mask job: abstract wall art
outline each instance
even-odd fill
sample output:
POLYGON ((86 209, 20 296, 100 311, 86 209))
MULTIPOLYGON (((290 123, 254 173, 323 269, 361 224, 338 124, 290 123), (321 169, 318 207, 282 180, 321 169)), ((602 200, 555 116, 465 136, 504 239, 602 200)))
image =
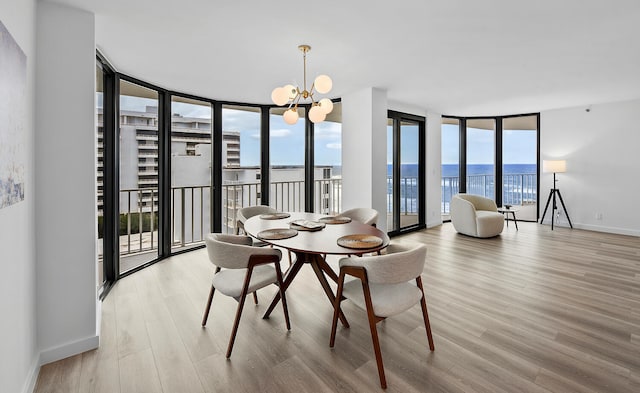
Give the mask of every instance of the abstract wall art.
POLYGON ((25 144, 25 133, 27 118, 26 93, 26 72, 27 62, 25 54, 4 25, 0 20, 0 209, 4 208, 24 200, 25 144))

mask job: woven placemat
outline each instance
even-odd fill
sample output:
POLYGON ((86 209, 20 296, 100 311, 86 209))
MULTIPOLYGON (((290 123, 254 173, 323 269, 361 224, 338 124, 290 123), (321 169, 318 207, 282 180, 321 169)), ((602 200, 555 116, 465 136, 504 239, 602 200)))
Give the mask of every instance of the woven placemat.
POLYGON ((295 236, 298 234, 298 230, 288 228, 275 228, 271 229, 264 230, 258 233, 257 237, 261 239, 272 240, 278 240, 290 238, 295 236))
POLYGON ((266 220, 275 220, 282 219, 290 217, 290 214, 285 212, 276 212, 278 213, 274 213, 262 214, 261 213, 260 218, 266 220))
POLYGON ((351 218, 347 217, 339 216, 326 216, 328 217, 323 217, 317 220, 321 222, 328 224, 343 224, 348 223, 352 221, 351 218))
POLYGON ((318 231, 323 229, 327 224, 320 222, 301 219, 302 220, 295 220, 290 223, 290 228, 300 231, 318 231))
POLYGON ((357 249, 367 249, 374 248, 379 246, 383 243, 382 239, 376 236, 363 234, 355 234, 351 235, 348 235, 341 237, 337 240, 337 244, 343 247, 357 249))

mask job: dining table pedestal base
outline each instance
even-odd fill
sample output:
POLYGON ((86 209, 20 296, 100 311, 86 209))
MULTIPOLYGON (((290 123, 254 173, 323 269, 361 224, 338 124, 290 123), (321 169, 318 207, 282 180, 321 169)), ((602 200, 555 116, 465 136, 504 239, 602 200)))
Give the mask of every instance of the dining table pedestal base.
MULTIPOLYGON (((335 296, 325 275, 328 275, 336 284, 338 281, 338 276, 328 264, 322 254, 300 252, 294 251, 296 258, 295 262, 286 270, 283 281, 284 291, 286 291, 297 275, 304 264, 310 264, 328 299, 333 309, 335 304, 335 296)), ((271 313, 280 300, 280 292, 278 291, 274 296, 269 306, 262 317, 267 320, 271 313)), ((339 318, 344 327, 348 328, 349 324, 341 309, 339 313, 339 318)))

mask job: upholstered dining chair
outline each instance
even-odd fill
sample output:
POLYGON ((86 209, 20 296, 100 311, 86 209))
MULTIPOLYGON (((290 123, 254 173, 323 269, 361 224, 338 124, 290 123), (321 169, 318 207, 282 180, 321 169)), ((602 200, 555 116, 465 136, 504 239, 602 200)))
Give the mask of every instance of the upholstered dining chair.
POLYGON ((205 241, 209 259, 216 268, 202 322, 202 327, 206 325, 214 294, 216 289, 224 295, 232 297, 238 301, 237 311, 228 346, 226 357, 230 358, 233 347, 243 308, 246 295, 271 284, 275 284, 279 287, 287 330, 291 330, 280 265, 281 251, 273 248, 259 248, 252 246, 252 240, 249 236, 220 234, 206 234, 205 241))
POLYGON ((396 245, 389 245, 388 254, 362 257, 363 258, 342 258, 339 263, 340 269, 330 340, 330 347, 334 348, 338 316, 342 299, 349 299, 358 307, 366 310, 371 333, 380 381, 382 389, 387 387, 376 324, 381 321, 411 308, 417 303, 421 304, 423 318, 430 350, 434 351, 434 347, 421 276, 426 258, 426 245, 419 244, 414 246, 396 245), (358 278, 345 283, 345 279, 347 275, 358 278), (411 283, 413 279, 415 284, 411 283))
POLYGON ((379 213, 375 209, 369 208, 355 208, 344 211, 338 215, 348 217, 355 221, 359 222, 376 227, 379 213))
MULTIPOLYGON (((348 217, 355 221, 368 225, 375 227, 377 226, 377 221, 379 213, 375 209, 371 208, 354 208, 342 212, 338 215, 341 216, 348 217)), ((357 253, 353 255, 362 256, 363 254, 361 253, 357 253)), ((376 253, 380 256, 380 250, 376 253)))
POLYGON ((247 234, 244 230, 244 223, 250 218, 257 215, 266 214, 276 213, 276 209, 272 207, 263 205, 258 205, 254 206, 250 206, 242 208, 238 211, 236 225, 236 234, 247 234))
MULTIPOLYGON (((270 214, 278 212, 275 208, 269 206, 261 205, 255 205, 242 208, 239 210, 237 216, 235 234, 237 235, 242 234, 246 234, 246 231, 244 229, 244 224, 248 219, 257 215, 266 214, 270 214)), ((261 241, 254 238, 252 245, 258 247, 262 247, 267 246, 267 243, 261 241)), ((253 298, 256 305, 258 304, 258 299, 257 292, 253 292, 253 298)), ((292 260, 291 251, 288 252, 289 263, 291 266, 292 260)))

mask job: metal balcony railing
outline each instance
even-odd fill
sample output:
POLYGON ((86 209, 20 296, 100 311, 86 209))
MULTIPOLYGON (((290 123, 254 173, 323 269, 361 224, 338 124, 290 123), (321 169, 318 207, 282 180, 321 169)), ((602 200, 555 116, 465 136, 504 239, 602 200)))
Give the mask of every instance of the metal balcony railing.
MULTIPOLYGON (((503 178, 502 191, 503 189, 503 204, 522 205, 535 204, 537 200, 537 178, 536 174, 505 174, 503 178)), ((494 175, 471 175, 467 177, 467 193, 493 198, 495 189, 494 184, 494 175)), ((449 204, 450 206, 451 197, 459 192, 459 177, 442 177, 441 182, 441 214, 450 214, 449 204)))
MULTIPOLYGON (((124 256, 155 250, 158 246, 158 192, 157 188, 146 188, 126 189, 120 191, 120 255, 124 256)), ((171 191, 171 248, 182 248, 203 242, 205 234, 211 233, 211 187, 207 185, 200 186, 173 187, 171 191)), ((222 185, 222 232, 234 234, 237 220, 237 212, 243 207, 261 204, 260 183, 233 183, 222 185)), ((284 181, 271 183, 271 205, 281 211, 304 211, 304 181, 284 181)), ((323 179, 315 181, 314 211, 324 214, 335 214, 341 210, 341 179, 323 179)))
MULTIPOLYGON (((400 177, 400 205, 399 207, 401 215, 414 215, 418 213, 418 177, 400 177)), ((393 212, 393 177, 387 175, 387 212, 393 212)))

